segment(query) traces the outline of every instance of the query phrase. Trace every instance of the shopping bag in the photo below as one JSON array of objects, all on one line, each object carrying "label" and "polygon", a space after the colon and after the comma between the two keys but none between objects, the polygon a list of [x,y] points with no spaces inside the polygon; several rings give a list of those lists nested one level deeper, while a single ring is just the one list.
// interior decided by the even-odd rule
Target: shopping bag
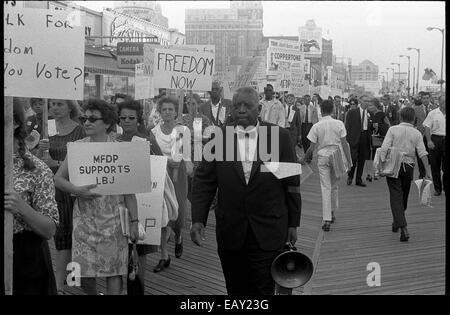
[{"label": "shopping bag", "polygon": [[432,181],[424,179],[420,179],[415,181],[416,186],[418,187],[420,204],[424,205],[431,208],[431,187]]}]

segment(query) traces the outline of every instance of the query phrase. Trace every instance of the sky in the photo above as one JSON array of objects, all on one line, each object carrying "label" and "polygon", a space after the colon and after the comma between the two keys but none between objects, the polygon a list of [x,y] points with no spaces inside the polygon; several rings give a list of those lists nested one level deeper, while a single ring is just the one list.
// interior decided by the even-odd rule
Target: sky
[{"label": "sky", "polygon": [[[417,52],[413,50],[407,51],[407,47],[420,48],[420,77],[424,72],[424,68],[432,68],[440,78],[441,64],[442,34],[439,30],[427,31],[427,27],[445,28],[445,1],[262,1],[264,12],[263,21],[264,25],[263,30],[264,36],[298,36],[298,27],[304,25],[307,20],[314,19],[317,26],[322,27],[323,37],[333,40],[333,54],[339,57],[352,58],[352,64],[357,64],[367,59],[379,66],[379,72],[386,72],[387,67],[394,67],[398,73],[398,66],[390,63],[400,63],[401,72],[407,71],[408,59],[398,57],[402,54],[411,55],[411,78],[413,67],[417,67]],[[229,8],[229,1],[156,1],[161,4],[163,15],[167,17],[171,28],[176,28],[184,33],[185,9],[206,8]],[[113,7],[113,1],[73,1],[76,3],[100,12],[103,7]],[[420,80],[419,84],[428,85],[427,81]],[[389,70],[389,79],[392,79],[392,70]],[[444,77],[445,75],[445,56],[444,58]]]}]

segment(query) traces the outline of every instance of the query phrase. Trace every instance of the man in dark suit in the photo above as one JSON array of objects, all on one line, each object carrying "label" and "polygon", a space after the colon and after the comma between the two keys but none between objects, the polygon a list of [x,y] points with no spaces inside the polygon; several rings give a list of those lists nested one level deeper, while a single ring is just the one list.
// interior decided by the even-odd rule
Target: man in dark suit
[{"label": "man in dark suit", "polygon": [[[299,175],[278,179],[270,171],[261,171],[261,165],[267,160],[293,163],[297,161],[288,131],[274,124],[258,121],[258,94],[252,87],[244,87],[237,90],[233,98],[232,116],[234,124],[221,129],[225,139],[227,130],[230,138],[217,145],[223,147],[222,155],[209,162],[205,157],[194,175],[192,194],[192,217],[191,238],[195,244],[200,245],[207,219],[210,205],[218,188],[218,204],[215,211],[216,223],[216,235],[218,251],[229,295],[273,295],[275,284],[271,276],[270,268],[273,261],[283,251],[287,242],[295,244],[297,237],[297,228],[300,224],[301,206]],[[267,157],[262,161],[261,152],[273,152],[274,146],[278,146],[278,155]],[[271,142],[273,132],[277,141]]]},{"label": "man in dark suit", "polygon": [[382,111],[385,113],[389,120],[391,126],[399,124],[399,106],[396,104],[391,102],[391,100],[389,94],[385,94],[381,99],[381,104],[382,102],[383,107]]},{"label": "man in dark suit", "polygon": [[221,127],[226,124],[229,119],[231,106],[231,101],[227,99],[222,99],[222,88],[219,82],[213,81],[211,91],[209,92],[210,96],[210,100],[199,107],[199,113],[204,115],[212,121],[215,126]]},{"label": "man in dark suit", "polygon": [[362,176],[364,168],[365,160],[370,159],[370,148],[371,132],[372,128],[367,109],[369,105],[370,100],[368,96],[364,95],[361,98],[361,103],[358,108],[349,110],[346,119],[345,124],[347,132],[347,140],[350,146],[353,166],[352,167],[348,174],[347,184],[351,185],[356,167],[356,186],[366,187],[366,184],[362,182]]}]

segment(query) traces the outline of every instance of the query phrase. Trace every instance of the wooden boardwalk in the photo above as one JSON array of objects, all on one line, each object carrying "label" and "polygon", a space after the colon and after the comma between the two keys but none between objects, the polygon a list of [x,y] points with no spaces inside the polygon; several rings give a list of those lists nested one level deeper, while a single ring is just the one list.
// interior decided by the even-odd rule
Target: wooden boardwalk
[{"label": "wooden boardwalk", "polygon": [[[340,209],[336,214],[337,220],[331,227],[330,233],[321,231],[322,215],[320,186],[316,166],[312,165],[314,173],[301,187],[303,205],[301,223],[298,233],[297,249],[308,256],[313,260],[315,271],[313,277],[304,287],[295,289],[293,294],[319,295],[326,294],[444,294],[445,286],[445,195],[432,198],[433,208],[429,208],[419,205],[417,187],[412,183],[407,214],[408,227],[410,234],[410,241],[402,243],[399,240],[399,233],[391,233],[392,216],[390,212],[388,187],[384,178],[370,183],[364,188],[353,185],[347,186],[344,178],[340,184]],[[180,260],[174,257],[174,243],[170,242],[171,266],[158,274],[152,272],[160,257],[159,253],[148,254],[146,281],[146,295],[225,295],[226,291],[220,263],[216,250],[214,213],[210,213],[206,234],[206,241],[203,247],[196,246],[190,241],[188,228],[191,222],[189,213],[184,234],[184,252]],[[367,270],[367,265],[374,261],[380,265],[381,286],[369,287],[365,279],[373,269]],[[78,288],[67,288],[69,294],[85,294]],[[105,280],[98,280],[99,292],[105,292]],[[52,241],[50,247],[54,251]]]}]

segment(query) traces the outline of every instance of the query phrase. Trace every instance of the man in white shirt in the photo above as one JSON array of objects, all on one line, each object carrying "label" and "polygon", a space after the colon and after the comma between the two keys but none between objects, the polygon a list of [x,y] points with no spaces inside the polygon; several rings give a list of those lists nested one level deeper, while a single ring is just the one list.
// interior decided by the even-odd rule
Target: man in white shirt
[{"label": "man in white shirt", "polygon": [[345,155],[344,157],[348,164],[351,159],[351,155],[346,138],[347,132],[344,124],[342,121],[332,118],[333,110],[333,102],[328,100],[324,100],[321,105],[322,119],[317,123],[313,125],[308,135],[311,144],[306,153],[302,164],[306,161],[310,162],[314,151],[317,146],[318,164],[322,196],[323,219],[324,224],[321,228],[325,231],[330,231],[330,224],[336,220],[334,214],[337,209],[339,204],[338,199],[338,178],[334,177],[332,166],[330,162],[330,153],[334,150],[340,150],[341,145]]},{"label": "man in white shirt", "polygon": [[285,110],[283,104],[278,100],[274,98],[274,92],[272,84],[268,84],[264,89],[265,99],[260,102],[262,108],[261,109],[260,116],[262,121],[272,123],[284,128],[286,125]]},{"label": "man in white shirt", "polygon": [[[430,155],[430,161],[435,192],[434,196],[439,196],[446,187],[446,176],[445,153],[445,147],[446,125],[445,116],[446,114],[445,93],[439,97],[439,107],[429,112],[423,123],[425,130],[425,134]],[[441,180],[441,168],[443,172],[443,180]]]},{"label": "man in white shirt", "polygon": [[231,105],[232,105],[230,100],[222,98],[223,89],[218,81],[214,81],[212,84],[211,91],[209,92],[210,96],[210,100],[199,107],[199,113],[204,115],[216,126],[220,127],[226,124],[229,117]]}]

